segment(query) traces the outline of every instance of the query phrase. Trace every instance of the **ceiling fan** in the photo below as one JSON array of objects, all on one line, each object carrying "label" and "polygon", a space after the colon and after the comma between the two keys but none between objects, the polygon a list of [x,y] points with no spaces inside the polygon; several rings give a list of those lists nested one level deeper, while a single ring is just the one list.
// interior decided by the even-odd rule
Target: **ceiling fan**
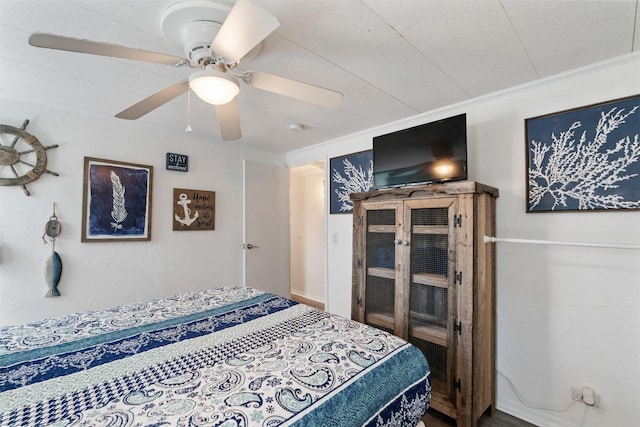
[{"label": "ceiling fan", "polygon": [[185,58],[110,44],[43,33],[33,33],[29,39],[29,44],[36,47],[135,60],[174,66],[183,66],[200,69],[185,79],[166,87],[115,115],[117,118],[134,120],[139,118],[186,92],[190,89],[206,102],[215,105],[222,140],[232,140],[242,138],[237,101],[240,81],[250,86],[329,108],[338,108],[343,98],[342,93],[314,85],[259,71],[242,71],[236,68],[242,58],[253,56],[259,49],[263,40],[281,24],[275,17],[249,0],[238,0],[232,7],[220,1],[198,0],[188,0],[170,5],[162,15],[162,31],[167,40],[184,49]]}]

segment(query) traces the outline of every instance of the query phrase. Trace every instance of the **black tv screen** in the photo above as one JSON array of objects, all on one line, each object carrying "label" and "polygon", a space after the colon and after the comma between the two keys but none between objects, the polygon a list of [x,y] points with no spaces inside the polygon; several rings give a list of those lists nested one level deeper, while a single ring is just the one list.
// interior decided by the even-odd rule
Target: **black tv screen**
[{"label": "black tv screen", "polygon": [[373,142],[374,184],[376,188],[403,186],[413,184],[430,183],[461,180],[467,180],[466,113],[387,134],[374,137]]}]

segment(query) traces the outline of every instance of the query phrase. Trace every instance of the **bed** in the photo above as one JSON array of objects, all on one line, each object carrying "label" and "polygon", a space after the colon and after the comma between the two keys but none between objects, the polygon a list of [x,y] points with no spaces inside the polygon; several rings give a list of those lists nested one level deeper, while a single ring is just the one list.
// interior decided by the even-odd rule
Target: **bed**
[{"label": "bed", "polygon": [[104,310],[73,314],[24,325],[0,327],[0,426],[254,426],[416,426],[428,408],[431,390],[428,364],[421,352],[401,339],[371,327],[271,294],[249,288],[217,288]]}]

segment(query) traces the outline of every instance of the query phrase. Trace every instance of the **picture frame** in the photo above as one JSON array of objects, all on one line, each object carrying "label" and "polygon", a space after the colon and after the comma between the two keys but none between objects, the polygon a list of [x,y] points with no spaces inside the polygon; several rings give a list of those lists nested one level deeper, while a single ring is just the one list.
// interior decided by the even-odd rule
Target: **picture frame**
[{"label": "picture frame", "polygon": [[173,188],[173,231],[206,230],[215,230],[215,191]]},{"label": "picture frame", "polygon": [[525,119],[526,165],[526,212],[599,211],[632,210],[640,209],[640,94],[531,118]]},{"label": "picture frame", "polygon": [[84,157],[82,223],[81,242],[134,241],[151,241],[152,182],[153,166],[89,157]]},{"label": "picture frame", "polygon": [[353,212],[353,205],[349,197],[350,193],[364,192],[373,189],[373,150],[367,150],[336,157],[330,159],[330,214],[344,214]]}]

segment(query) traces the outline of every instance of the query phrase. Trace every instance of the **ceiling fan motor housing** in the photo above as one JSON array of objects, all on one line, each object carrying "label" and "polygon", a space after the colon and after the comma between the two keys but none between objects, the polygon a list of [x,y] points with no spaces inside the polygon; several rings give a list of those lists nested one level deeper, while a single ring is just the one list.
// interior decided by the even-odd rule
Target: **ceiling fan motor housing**
[{"label": "ceiling fan motor housing", "polygon": [[184,48],[184,54],[188,57],[192,64],[205,65],[211,62],[218,62],[222,58],[215,58],[213,53],[210,48],[211,43],[221,26],[219,23],[207,21],[196,21],[190,23],[185,26],[182,32],[182,40]]},{"label": "ceiling fan motor housing", "polygon": [[175,46],[181,48],[193,66],[205,66],[211,63],[224,62],[228,65],[235,64],[216,55],[210,49],[211,44],[231,10],[231,6],[222,2],[203,0],[189,0],[171,5],[163,12],[161,23],[163,33],[166,39]]}]

